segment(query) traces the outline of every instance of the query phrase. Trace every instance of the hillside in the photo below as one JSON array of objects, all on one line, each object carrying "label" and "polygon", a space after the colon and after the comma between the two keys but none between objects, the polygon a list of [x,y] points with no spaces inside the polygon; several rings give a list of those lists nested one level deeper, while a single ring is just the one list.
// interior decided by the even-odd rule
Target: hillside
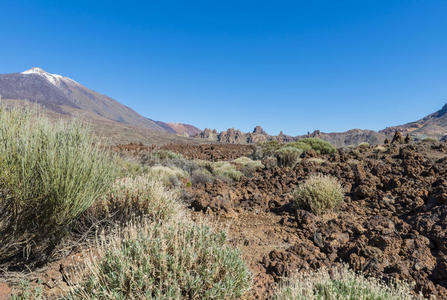
[{"label": "hillside", "polygon": [[200,141],[186,137],[199,130],[193,126],[185,124],[181,126],[173,126],[177,129],[171,128],[170,123],[155,121],[145,117],[128,107],[109,97],[101,94],[84,86],[70,78],[55,74],[48,73],[40,68],[33,68],[22,73],[0,74],[0,99],[11,106],[33,104],[39,105],[44,113],[55,119],[76,117],[88,123],[97,134],[115,144],[120,143],[139,142],[161,144],[173,142],[188,143],[196,143]]},{"label": "hillside", "polygon": [[162,132],[168,132],[154,121],[142,116],[130,108],[107,96],[98,93],[84,86],[69,78],[55,74],[51,74],[39,68],[33,68],[22,73],[6,74],[0,75],[0,94],[3,98],[28,100],[41,105],[50,110],[61,113],[65,111],[62,107],[67,107],[93,113],[101,117],[114,121],[129,125],[139,126]]},{"label": "hillside", "polygon": [[409,134],[416,138],[421,139],[428,137],[432,138],[441,139],[447,137],[447,103],[438,111],[433,113],[417,121],[408,123],[400,126],[388,127],[381,131],[380,132],[385,134],[389,134],[397,130],[401,131],[404,134]]}]

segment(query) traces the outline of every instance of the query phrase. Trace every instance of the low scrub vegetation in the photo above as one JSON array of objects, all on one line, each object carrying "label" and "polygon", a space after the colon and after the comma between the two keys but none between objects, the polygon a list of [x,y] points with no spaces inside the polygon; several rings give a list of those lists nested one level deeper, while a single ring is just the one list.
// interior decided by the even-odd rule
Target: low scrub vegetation
[{"label": "low scrub vegetation", "polygon": [[295,143],[295,147],[302,149],[305,151],[308,146],[319,154],[328,154],[336,152],[336,148],[329,143],[329,142],[316,138],[304,138]]},{"label": "low scrub vegetation", "polygon": [[[299,153],[298,159],[302,153],[306,151],[313,150],[319,154],[328,154],[333,153],[337,150],[330,143],[320,139],[316,138],[305,138],[295,142],[285,143],[280,143],[275,141],[271,141],[259,144],[255,149],[253,156],[256,159],[266,159],[269,157],[277,157],[279,166],[293,166],[297,163],[297,158],[289,160],[289,155],[297,156],[295,155]],[[293,152],[292,148],[297,150]]]},{"label": "low scrub vegetation", "polygon": [[98,247],[99,252],[96,258],[91,258],[89,262],[89,274],[81,284],[72,292],[71,299],[196,299],[236,299],[240,297],[249,289],[251,282],[251,276],[238,251],[227,245],[226,236],[223,232],[217,232],[207,225],[197,224],[190,221],[183,220],[174,222],[160,223],[147,223],[142,226],[132,225],[116,234],[114,238],[108,241],[104,239]]},{"label": "low scrub vegetation", "polygon": [[166,185],[171,186],[178,186],[180,185],[179,180],[183,179],[185,180],[189,180],[189,174],[185,171],[179,168],[175,167],[170,167],[158,165],[150,168],[148,171],[149,176],[155,177],[161,181]]},{"label": "low scrub vegetation", "polygon": [[297,207],[308,210],[317,214],[321,214],[339,207],[342,203],[344,199],[344,192],[342,187],[336,178],[334,177],[322,175],[311,175],[305,182],[298,186],[294,193],[294,202]]},{"label": "low scrub vegetation", "polygon": [[399,285],[387,284],[380,280],[373,278],[367,278],[354,272],[345,267],[339,269],[335,269],[330,272],[325,268],[312,272],[306,272],[298,273],[284,283],[274,297],[275,300],[292,300],[290,299],[305,300],[336,299],[343,300],[364,299],[379,300],[383,299],[392,300],[406,300],[415,299],[409,286],[403,283]]},{"label": "low scrub vegetation", "polygon": [[156,150],[151,153],[151,156],[160,160],[165,160],[184,159],[183,155],[180,154],[169,150]]},{"label": "low scrub vegetation", "polygon": [[131,220],[139,219],[143,218],[153,220],[168,220],[175,217],[179,217],[184,208],[176,201],[177,197],[177,191],[166,189],[162,182],[157,178],[145,173],[145,175],[136,176],[123,178],[118,180],[113,184],[112,188],[81,216],[80,222],[87,226],[91,226],[100,220],[104,221],[106,220],[113,223],[125,224]]},{"label": "low scrub vegetation", "polygon": [[362,142],[358,144],[358,147],[362,148],[366,148],[370,146],[371,145],[367,142]]},{"label": "low scrub vegetation", "polygon": [[204,184],[213,182],[213,180],[214,180],[212,175],[211,172],[206,169],[201,168],[194,171],[193,172],[191,176],[191,180],[192,184],[196,185],[199,184]]},{"label": "low scrub vegetation", "polygon": [[244,156],[238,158],[233,161],[234,163],[242,165],[244,167],[246,167],[255,170],[264,168],[264,166],[262,163],[262,162],[250,159],[251,158],[245,157]]},{"label": "low scrub vegetation", "polygon": [[212,167],[213,174],[219,177],[224,179],[239,180],[242,176],[243,175],[240,171],[236,170],[235,166],[233,165],[229,162],[223,161],[219,161],[221,162],[216,162],[212,163],[211,167]]},{"label": "low scrub vegetation", "polygon": [[277,160],[277,164],[280,166],[285,167],[293,167],[300,161],[300,157],[303,152],[303,150],[295,147],[288,146],[278,149],[275,153],[275,155]]},{"label": "low scrub vegetation", "polygon": [[105,193],[114,180],[116,167],[113,159],[103,151],[93,144],[93,139],[89,132],[79,123],[64,123],[52,124],[46,119],[33,112],[0,108],[0,262],[10,261],[14,258],[21,259],[23,255],[29,262],[44,259],[50,254],[73,221],[93,204],[95,200]]}]

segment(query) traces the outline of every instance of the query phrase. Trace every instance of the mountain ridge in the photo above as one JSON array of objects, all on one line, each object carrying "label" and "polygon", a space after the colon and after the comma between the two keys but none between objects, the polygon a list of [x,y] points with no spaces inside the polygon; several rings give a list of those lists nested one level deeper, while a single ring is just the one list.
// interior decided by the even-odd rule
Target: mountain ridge
[{"label": "mountain ridge", "polygon": [[[20,73],[0,74],[0,95],[5,99],[9,99],[26,100],[30,102],[38,104],[51,111],[65,115],[70,114],[71,109],[84,111],[95,114],[103,118],[130,126],[136,126],[163,133],[184,135],[189,137],[188,130],[180,128],[175,129],[167,123],[150,119],[141,115],[129,107],[108,96],[104,95],[86,87],[71,78],[56,74],[49,73],[38,67],[35,67]],[[190,132],[201,131],[192,125],[182,124],[186,127],[191,128]]]}]

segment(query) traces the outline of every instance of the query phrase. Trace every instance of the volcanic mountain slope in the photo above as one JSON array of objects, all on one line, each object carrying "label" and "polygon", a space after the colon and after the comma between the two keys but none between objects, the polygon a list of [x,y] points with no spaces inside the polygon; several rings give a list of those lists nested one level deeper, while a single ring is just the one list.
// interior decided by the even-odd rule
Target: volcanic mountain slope
[{"label": "volcanic mountain slope", "polygon": [[428,137],[439,139],[446,139],[447,135],[447,103],[440,110],[425,117],[417,121],[408,123],[400,126],[389,127],[379,132],[386,134],[389,134],[397,130],[401,131],[404,134],[409,134],[417,138],[422,139]]},{"label": "volcanic mountain slope", "polygon": [[141,115],[130,108],[109,97],[96,92],[67,77],[49,73],[39,68],[33,68],[22,73],[0,74],[0,99],[11,106],[22,106],[31,103],[40,106],[42,111],[54,119],[69,118],[74,116],[90,124],[94,131],[101,136],[110,139],[112,143],[120,143],[137,142],[162,144],[171,142],[192,143],[201,142],[190,138],[184,138],[201,131],[197,128],[188,124],[166,123],[152,120]]},{"label": "volcanic mountain slope", "polygon": [[189,124],[179,123],[167,123],[160,121],[155,122],[160,126],[164,128],[173,133],[189,137],[190,136],[194,136],[200,133],[201,131],[200,129],[194,126]]},{"label": "volcanic mountain slope", "polygon": [[3,98],[27,100],[41,105],[47,109],[60,113],[68,113],[67,108],[79,110],[96,114],[101,117],[124,124],[143,127],[162,132],[169,132],[154,121],[144,117],[128,107],[107,96],[98,93],[83,86],[72,79],[55,74],[51,74],[39,68],[33,68],[22,73],[6,74],[0,75],[0,94]]}]

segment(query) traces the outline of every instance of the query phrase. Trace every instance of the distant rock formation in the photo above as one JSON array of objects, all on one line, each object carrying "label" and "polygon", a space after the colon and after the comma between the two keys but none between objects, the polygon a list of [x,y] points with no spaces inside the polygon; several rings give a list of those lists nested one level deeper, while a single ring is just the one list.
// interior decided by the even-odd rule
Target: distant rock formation
[{"label": "distant rock formation", "polygon": [[337,147],[341,147],[349,145],[357,145],[362,142],[367,142],[371,144],[381,144],[385,140],[386,136],[371,130],[366,130],[354,129],[346,132],[338,133],[322,133],[319,129],[305,135],[293,137],[294,136],[285,135],[282,131],[276,136],[270,135],[264,131],[261,126],[256,126],[251,133],[244,133],[233,128],[218,133],[216,130],[206,129],[195,136],[200,138],[207,139],[214,142],[236,144],[252,144],[269,141],[288,142],[296,141],[303,138],[319,138],[327,141]]}]

